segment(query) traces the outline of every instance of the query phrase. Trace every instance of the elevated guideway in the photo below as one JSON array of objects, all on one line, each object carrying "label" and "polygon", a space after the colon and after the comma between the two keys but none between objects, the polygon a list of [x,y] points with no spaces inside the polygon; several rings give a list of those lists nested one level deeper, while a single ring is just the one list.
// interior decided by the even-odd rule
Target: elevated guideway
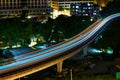
[{"label": "elevated guideway", "polygon": [[[50,47],[44,50],[39,51],[39,50],[28,53],[25,54],[25,55],[16,56],[16,58],[19,57],[17,58],[21,57],[22,58],[18,59],[16,62],[2,66],[0,66],[0,80],[14,80],[14,79],[22,77],[36,72],[47,68],[56,64],[57,64],[57,70],[58,72],[62,72],[62,65],[63,61],[67,59],[81,51],[81,50],[92,42],[103,30],[106,26],[107,25],[113,20],[116,18],[120,17],[120,13],[116,13],[118,14],[114,14],[102,20],[99,20],[97,21],[89,27],[77,35],[71,38],[67,41],[63,42],[60,43]],[[25,57],[24,57],[27,54],[32,54],[30,55],[29,55]],[[23,57],[22,57],[20,56],[24,56]]]}]

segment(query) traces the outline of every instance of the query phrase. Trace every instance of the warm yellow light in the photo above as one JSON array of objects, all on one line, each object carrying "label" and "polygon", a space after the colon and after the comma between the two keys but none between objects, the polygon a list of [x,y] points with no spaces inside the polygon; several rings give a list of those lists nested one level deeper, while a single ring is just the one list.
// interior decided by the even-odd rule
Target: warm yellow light
[{"label": "warm yellow light", "polygon": [[103,3],[100,5],[103,7],[105,7],[105,4]]},{"label": "warm yellow light", "polygon": [[58,10],[53,10],[53,18],[54,20],[57,16],[58,18]]},{"label": "warm yellow light", "polygon": [[33,17],[31,16],[27,16],[27,19],[31,19]]},{"label": "warm yellow light", "polygon": [[56,10],[53,10],[53,19],[54,19],[60,15],[64,14],[62,15],[72,16],[70,14],[70,10],[64,10],[60,11]]}]

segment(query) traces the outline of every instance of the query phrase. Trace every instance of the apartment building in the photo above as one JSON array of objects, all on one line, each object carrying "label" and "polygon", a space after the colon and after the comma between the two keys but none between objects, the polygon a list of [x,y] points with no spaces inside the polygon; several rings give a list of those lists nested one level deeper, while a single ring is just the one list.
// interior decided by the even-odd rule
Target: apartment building
[{"label": "apartment building", "polygon": [[44,14],[46,12],[51,12],[52,10],[50,3],[50,0],[0,0],[0,15],[2,16],[6,15],[10,16],[8,15],[12,16],[10,15],[16,16],[21,15],[23,11],[27,10],[25,11],[27,11],[29,15],[33,15]]},{"label": "apartment building", "polygon": [[36,15],[45,14],[47,12],[52,13],[53,11],[53,17],[54,15],[54,11],[56,11],[55,14],[62,14],[60,13],[64,14],[68,13],[66,14],[70,15],[70,8],[71,4],[81,3],[92,2],[96,4],[103,5],[109,1],[111,0],[0,0],[0,16],[12,16],[10,15],[15,16],[19,16],[25,11],[27,11],[28,15]]},{"label": "apartment building", "polygon": [[92,2],[96,3],[96,1],[94,0],[52,0],[52,3],[50,4],[54,5],[51,7],[54,9],[58,9],[58,10],[62,8],[65,9],[70,9],[70,5],[73,3],[79,3]]},{"label": "apartment building", "polygon": [[71,15],[75,15],[85,17],[87,16],[92,17],[90,18],[96,20],[100,18],[100,10],[99,6],[91,2],[86,2],[88,3],[83,3],[71,4],[71,12],[70,10],[71,14]]},{"label": "apartment building", "polygon": [[52,3],[50,4],[54,5],[52,7],[54,11],[53,14],[54,17],[58,17],[57,16],[62,14],[66,15],[71,16],[70,12],[71,13],[70,11],[72,10],[70,10],[71,6],[71,4],[84,3],[91,2],[96,3],[96,1],[94,0],[52,0]]}]

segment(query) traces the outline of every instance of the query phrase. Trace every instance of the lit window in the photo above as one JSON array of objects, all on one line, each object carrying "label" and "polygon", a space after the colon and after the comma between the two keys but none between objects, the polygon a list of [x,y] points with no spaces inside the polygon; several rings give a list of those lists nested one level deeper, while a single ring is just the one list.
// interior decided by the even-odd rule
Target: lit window
[{"label": "lit window", "polygon": [[76,11],[77,12],[78,12],[77,8]]},{"label": "lit window", "polygon": [[94,12],[97,12],[95,9]]},{"label": "lit window", "polygon": [[93,13],[93,15],[96,15],[96,13]]},{"label": "lit window", "polygon": [[86,10],[82,10],[83,14],[85,11]]},{"label": "lit window", "polygon": [[91,9],[91,7],[88,7],[88,9]]},{"label": "lit window", "polygon": [[90,6],[90,3],[86,4],[89,6]]},{"label": "lit window", "polygon": [[88,16],[88,14],[85,15]]},{"label": "lit window", "polygon": [[76,8],[79,8],[79,6],[76,6]]}]

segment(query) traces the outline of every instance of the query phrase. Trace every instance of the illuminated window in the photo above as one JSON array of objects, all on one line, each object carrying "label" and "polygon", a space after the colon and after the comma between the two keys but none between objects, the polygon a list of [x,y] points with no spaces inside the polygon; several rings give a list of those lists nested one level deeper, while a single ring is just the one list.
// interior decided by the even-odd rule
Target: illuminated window
[{"label": "illuminated window", "polygon": [[91,7],[88,7],[88,9],[91,9]]},{"label": "illuminated window", "polygon": [[78,12],[78,9],[76,9],[76,12]]},{"label": "illuminated window", "polygon": [[82,10],[83,14],[85,11],[86,10]]},{"label": "illuminated window", "polygon": [[79,6],[76,6],[76,8],[79,8]]},{"label": "illuminated window", "polygon": [[96,15],[96,13],[93,13],[93,15]]},{"label": "illuminated window", "polygon": [[74,5],[73,8],[75,8]]},{"label": "illuminated window", "polygon": [[86,4],[89,6],[90,6],[90,3]]}]

